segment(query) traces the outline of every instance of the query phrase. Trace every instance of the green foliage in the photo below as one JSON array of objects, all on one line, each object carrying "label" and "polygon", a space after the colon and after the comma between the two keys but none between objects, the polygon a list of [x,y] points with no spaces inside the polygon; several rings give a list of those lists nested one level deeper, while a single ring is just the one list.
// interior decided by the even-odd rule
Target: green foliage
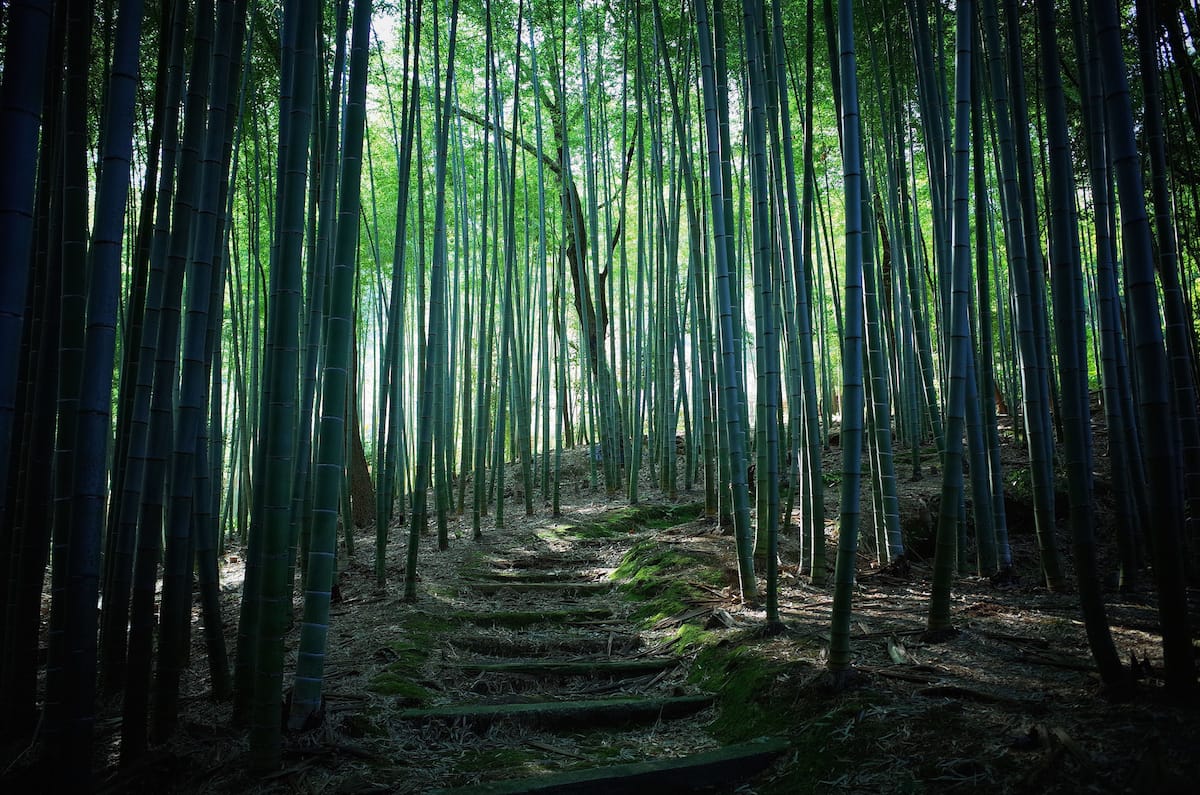
[{"label": "green foliage", "polygon": [[[1119,247],[1125,253],[1112,285],[1123,284],[1124,314],[1112,349],[1136,351],[1136,396],[1120,371],[1105,377],[1104,408],[1140,401],[1145,449],[1127,452],[1132,477],[1129,499],[1117,499],[1150,534],[1172,686],[1192,689],[1194,659],[1174,528],[1183,526],[1175,411],[1191,404],[1170,389],[1184,386],[1188,373],[1178,370],[1176,385],[1161,349],[1162,316],[1156,277],[1165,300],[1175,292],[1165,280],[1175,269],[1160,265],[1156,276],[1156,241],[1179,240],[1181,278],[1197,290],[1197,201],[1186,201],[1200,163],[1199,124],[1187,91],[1196,69],[1186,4],[1165,4],[1149,32],[1143,67],[1127,70],[1136,40],[1128,26],[1130,3],[1092,2],[1090,13],[1110,21],[1082,29],[1069,13],[1046,18],[1041,47],[1032,22],[1033,3],[1005,3],[1012,10],[1002,29],[994,2],[982,2],[981,17],[970,15],[967,4],[910,3],[911,15],[882,4],[842,5],[844,32],[827,31],[835,45],[823,54],[819,46],[833,17],[805,12],[805,3],[778,4],[787,84],[780,89],[782,108],[795,109],[803,89],[816,91],[811,120],[789,134],[778,116],[772,116],[770,145],[762,136],[761,99],[750,71],[755,45],[733,4],[717,3],[724,16],[723,33],[708,29],[708,4],[664,4],[655,32],[650,31],[650,7],[641,4],[563,3],[490,4],[485,0],[456,0],[416,25],[422,4],[375,2],[379,47],[356,49],[364,59],[347,86],[364,81],[365,159],[359,172],[348,97],[344,141],[336,118],[328,119],[336,17],[330,4],[318,15],[311,5],[270,2],[252,7],[245,26],[246,46],[230,54],[246,58],[247,70],[229,85],[242,94],[224,98],[212,88],[223,81],[205,79],[206,50],[182,35],[203,20],[172,20],[163,13],[173,2],[147,9],[138,56],[142,123],[114,136],[113,96],[104,87],[128,53],[114,34],[114,4],[95,20],[94,47],[86,71],[53,60],[72,52],[71,39],[58,40],[44,74],[80,72],[84,83],[56,90],[78,107],[80,139],[69,132],[78,123],[45,113],[35,139],[43,145],[71,140],[67,169],[73,173],[38,188],[38,206],[58,207],[60,185],[80,179],[76,196],[103,196],[101,180],[117,179],[117,169],[75,174],[84,162],[101,163],[101,151],[132,135],[135,167],[129,177],[151,173],[150,130],[161,122],[178,138],[180,95],[185,79],[195,83],[181,137],[154,157],[168,191],[155,199],[162,209],[146,213],[147,234],[157,213],[162,233],[156,233],[154,262],[169,248],[171,261],[208,262],[226,274],[210,310],[217,322],[210,332],[197,309],[209,296],[200,269],[172,269],[171,294],[186,291],[194,310],[187,322],[204,357],[189,354],[170,362],[184,348],[148,308],[139,318],[139,290],[165,293],[161,285],[146,287],[134,266],[147,242],[124,247],[120,339],[114,343],[123,352],[161,348],[162,358],[120,378],[144,392],[134,400],[114,386],[91,396],[118,416],[110,483],[117,509],[119,480],[141,483],[121,459],[146,446],[122,441],[123,425],[155,399],[151,427],[169,434],[172,396],[178,399],[176,462],[187,462],[205,436],[211,441],[213,503],[225,527],[240,527],[248,563],[239,652],[237,720],[246,720],[253,699],[256,725],[250,742],[264,771],[278,766],[278,695],[285,643],[292,643],[284,621],[291,612],[292,567],[317,561],[309,576],[298,679],[292,705],[319,704],[337,512],[342,502],[344,402],[355,405],[367,452],[381,463],[372,471],[380,484],[379,585],[384,586],[387,529],[394,505],[403,513],[412,491],[414,459],[422,463],[417,490],[422,501],[433,470],[503,495],[504,466],[516,449],[525,465],[535,450],[540,462],[556,461],[554,508],[558,512],[558,457],[551,458],[551,440],[603,447],[605,470],[617,467],[613,447],[641,451],[642,433],[668,445],[681,430],[691,470],[723,482],[722,519],[734,518],[744,594],[750,596],[755,583],[747,495],[739,468],[750,456],[737,448],[774,420],[774,410],[753,419],[740,408],[779,391],[754,366],[775,354],[762,352],[767,338],[784,330],[769,318],[780,306],[801,305],[786,289],[765,301],[776,276],[764,270],[760,303],[747,300],[752,260],[744,254],[770,237],[771,255],[786,254],[785,225],[774,226],[797,208],[797,196],[771,191],[762,175],[792,171],[773,159],[769,173],[756,158],[772,154],[782,125],[785,137],[811,148],[802,181],[815,207],[804,201],[805,262],[795,261],[797,282],[805,269],[824,383],[821,398],[826,413],[841,399],[842,451],[857,458],[861,372],[844,386],[829,382],[846,351],[846,367],[858,369],[858,330],[844,314],[861,311],[843,268],[865,252],[880,269],[884,319],[895,327],[866,335],[875,352],[893,356],[895,378],[880,388],[912,389],[912,405],[895,402],[894,418],[912,422],[912,442],[922,442],[925,407],[962,402],[949,386],[965,374],[959,362],[971,362],[970,314],[943,297],[949,279],[969,298],[971,243],[993,255],[996,294],[978,299],[997,318],[1000,388],[1025,427],[1029,464],[1007,469],[1010,522],[1038,529],[1050,586],[1056,586],[1055,505],[1060,525],[1069,508],[1063,471],[1056,471],[1046,372],[1066,396],[1063,366],[1072,343],[1088,349],[1079,355],[1084,392],[1075,403],[1087,422],[1088,390],[1102,386],[1095,347],[1099,310],[1090,303],[1098,286],[1084,284],[1073,303],[1081,317],[1051,350],[1041,337],[1049,319],[1042,297],[1041,235],[1046,219],[1063,220],[1064,236],[1052,248],[1089,261],[1111,243],[1102,228],[1116,198],[1121,224]],[[528,535],[531,547],[609,539],[634,546],[613,575],[639,621],[649,622],[684,611],[729,579],[714,558],[684,544],[666,544],[646,536],[702,517],[701,504],[635,505]],[[718,729],[730,739],[785,728],[788,718],[764,716],[764,693],[786,714],[788,672],[758,657],[754,646],[721,641],[731,633],[689,624],[680,627],[669,645],[678,654],[698,655],[696,675],[723,699]],[[374,692],[422,701],[426,642],[449,623],[525,627],[606,617],[607,611],[405,612],[396,618],[406,638],[383,650],[381,670],[368,686]],[[35,416],[37,431],[24,429],[13,442],[13,470],[42,487],[34,456],[43,427],[69,434],[76,425],[68,383],[82,347],[78,337],[80,317],[25,316],[24,345],[48,339],[45,360],[59,359],[59,366],[32,368],[21,394],[60,396],[55,408]],[[854,770],[839,744],[866,731],[860,699],[826,700],[801,718],[795,792]],[[814,454],[817,486],[843,487],[841,539],[845,539],[830,660],[834,667],[847,666],[850,595],[855,579],[859,467],[849,460],[839,471],[821,470]],[[1168,149],[1158,175],[1173,187],[1176,230],[1153,231],[1144,217],[1146,160],[1138,149],[1149,148],[1161,120]],[[990,107],[971,112],[996,126],[979,161],[990,166],[966,165],[968,69],[986,65],[991,89],[984,98]],[[38,270],[48,262],[72,262],[89,241],[104,240],[99,216],[86,222],[75,202],[65,209],[71,250],[40,252],[31,259]],[[196,514],[171,508],[179,532],[168,545],[167,563],[205,523],[200,507],[208,499],[192,497],[190,478],[173,478],[172,507],[189,500]],[[1110,88],[1103,148],[1087,157],[1089,125],[1099,121],[1098,95],[1082,93],[1094,76],[1082,67],[1092,45],[1104,53],[1104,87]],[[802,396],[806,413],[787,454],[763,460],[789,461],[802,437],[817,439],[835,427],[831,413],[818,427],[815,385],[785,393],[788,423]],[[131,567],[128,549],[110,547],[84,555],[53,556],[90,567],[88,578],[71,578],[66,591],[73,603],[94,608],[76,584],[91,588],[90,566],[103,559],[106,585],[115,566]],[[147,517],[120,523],[146,536],[140,559],[162,536],[156,524],[161,486],[122,498]],[[6,4],[0,14],[0,75],[16,77],[21,3]],[[124,599],[104,594],[114,627],[131,626],[130,663],[145,667],[113,681],[147,679],[152,655],[133,649],[143,634],[136,619],[126,620]],[[815,511],[801,502],[799,513],[812,523],[807,547],[815,584],[824,578],[823,492],[816,495]],[[584,321],[580,279],[593,279],[591,300],[602,310],[604,379],[588,347],[596,318]],[[843,137],[834,98],[840,87],[830,68],[841,64],[846,87],[862,92],[861,118],[857,109],[846,117]],[[145,721],[130,718],[142,688],[127,687],[123,740],[133,749]],[[172,609],[172,585],[165,586],[161,626],[165,640],[191,619]],[[49,487],[59,512],[89,494],[60,477]],[[338,173],[341,213],[330,225],[320,186]],[[928,463],[958,479],[957,458],[914,452],[914,469]],[[14,373],[0,373],[0,424],[9,427]],[[951,90],[957,81],[959,120],[955,126],[959,162],[949,169]],[[209,153],[231,147],[237,175],[217,178]],[[1165,111],[1151,113],[1153,93],[1127,78],[1142,72],[1154,83],[1157,68]],[[15,576],[44,578],[43,558],[13,559]],[[1031,88],[1044,76],[1067,78],[1052,103]],[[970,65],[961,33],[978,25],[985,36]],[[191,234],[174,222],[172,201],[198,212]],[[684,213],[683,197],[706,181],[705,208]],[[1079,477],[1104,468],[1075,443]],[[471,556],[463,574],[480,578],[489,570],[484,555]],[[158,662],[170,681],[178,664],[164,641]],[[170,90],[152,87],[159,62],[170,64]],[[585,478],[584,454],[561,470],[578,483]],[[458,585],[425,585],[425,596],[459,595]],[[288,549],[298,523],[310,534],[302,552]],[[1198,318],[1166,318],[1169,327],[1196,331]],[[698,428],[714,437],[694,466]],[[812,16],[817,26],[817,46],[799,46]],[[38,659],[37,647],[4,649],[11,658]],[[159,389],[159,370],[176,372],[176,389]],[[12,615],[38,628],[38,601],[26,615],[21,608]],[[206,154],[203,180],[187,164],[203,149]],[[131,215],[154,194],[153,179],[145,194],[128,202]],[[413,184],[401,140],[412,135]],[[489,752],[477,751],[480,770],[500,765]],[[844,193],[838,188],[843,171],[862,182]],[[220,114],[239,114],[227,142]],[[100,303],[99,287],[112,279],[89,279],[86,290]],[[478,498],[485,514],[494,504],[498,524],[506,504]],[[949,524],[959,499],[939,498]],[[319,269],[331,249],[340,276]],[[99,376],[112,356],[87,357]],[[342,162],[319,162],[318,150],[341,153]],[[1116,182],[1120,193],[1103,198],[1097,185]],[[572,243],[578,243],[578,271],[568,271]],[[1089,188],[1079,179],[1088,165],[1098,172]],[[549,505],[549,465],[538,497]],[[964,212],[951,228],[953,192]],[[415,443],[432,441],[434,449],[414,458]],[[298,345],[314,341],[313,356],[298,357]],[[213,147],[194,145],[206,125]],[[313,417],[323,417],[320,440],[311,434]],[[660,450],[664,474],[677,458]],[[637,451],[626,472],[638,483]],[[1064,202],[1057,213],[1051,204],[1057,185]],[[72,304],[81,285],[62,285]],[[973,222],[964,213],[968,202],[981,210]],[[106,347],[113,330],[95,323]],[[19,543],[46,552],[46,539]],[[685,87],[683,104],[675,99],[674,81]],[[979,187],[973,199],[964,188],[968,177]],[[317,324],[310,335],[298,326],[306,318]],[[46,698],[52,730],[56,698]],[[178,54],[167,52],[178,25]],[[731,103],[736,119],[722,136]],[[1064,321],[1075,314],[1055,308],[1054,318]],[[477,459],[469,464],[471,441],[477,437]],[[981,343],[991,336],[979,314]],[[691,173],[711,153],[706,173]],[[710,51],[715,38],[723,50],[715,61]],[[848,227],[856,238],[852,247],[841,235]],[[801,63],[817,51],[811,73]],[[962,31],[954,31],[953,13],[961,14]],[[282,31],[304,27],[291,42]],[[863,43],[855,50],[851,22]],[[533,504],[527,470],[524,495]],[[846,108],[860,104],[843,91]],[[419,108],[407,127],[404,111]],[[38,504],[32,492],[24,495],[28,507]],[[56,458],[57,473],[73,471]],[[416,35],[420,58],[406,37]],[[208,197],[193,208],[192,193]],[[1111,428],[1135,422],[1132,413]],[[1186,440],[1188,456],[1194,455],[1195,440]],[[449,46],[456,17],[456,49]],[[729,201],[728,218],[716,206]],[[87,503],[90,516],[103,501]],[[415,562],[405,568],[415,583]],[[424,513],[412,511],[412,527]],[[305,400],[295,399],[302,382]]]}]

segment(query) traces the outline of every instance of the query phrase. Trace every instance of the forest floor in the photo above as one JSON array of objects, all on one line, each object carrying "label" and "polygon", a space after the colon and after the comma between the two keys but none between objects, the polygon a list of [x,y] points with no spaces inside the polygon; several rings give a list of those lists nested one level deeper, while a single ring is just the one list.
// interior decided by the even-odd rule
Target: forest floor
[{"label": "forest floor", "polygon": [[[732,537],[703,517],[700,490],[669,501],[647,481],[639,508],[590,487],[585,450],[564,455],[562,515],[556,518],[538,501],[530,518],[510,488],[504,529],[486,517],[482,542],[471,541],[470,517],[451,519],[449,550],[437,551],[435,538],[422,538],[417,602],[402,601],[400,581],[407,526],[391,528],[387,592],[374,587],[374,530],[359,531],[356,557],[345,561],[331,621],[323,724],[285,737],[285,768],[263,782],[245,772],[245,735],[228,727],[229,705],[208,698],[201,632],[197,636],[180,734],[133,774],[112,774],[108,791],[351,793],[457,791],[676,792],[707,785],[702,791],[750,793],[863,792],[1193,792],[1200,775],[1200,710],[1174,702],[1164,691],[1158,618],[1151,586],[1107,598],[1114,638],[1124,660],[1136,659],[1139,681],[1119,698],[1103,690],[1090,657],[1074,593],[1051,593],[1042,585],[1028,506],[1017,494],[1007,494],[1016,579],[1001,585],[970,575],[955,581],[953,613],[958,635],[940,644],[921,640],[930,597],[929,520],[920,504],[936,505],[940,484],[933,453],[926,454],[923,480],[901,480],[901,507],[914,538],[906,567],[882,569],[860,553],[852,627],[853,683],[835,692],[824,675],[832,594],[797,573],[794,531],[782,543],[781,611],[786,631],[768,636],[762,607],[740,601]],[[240,586],[239,554],[229,554],[223,570],[227,627],[235,627]],[[835,551],[838,489],[835,475],[826,477],[830,571]],[[1008,483],[1019,482],[1023,453],[1007,450]],[[634,762],[681,759],[665,774]],[[101,720],[112,754],[115,761],[116,725]],[[826,455],[826,473],[841,471],[837,448]],[[522,779],[508,789],[478,785]],[[571,785],[563,773],[582,770]],[[1105,519],[1103,488],[1096,502]]]}]

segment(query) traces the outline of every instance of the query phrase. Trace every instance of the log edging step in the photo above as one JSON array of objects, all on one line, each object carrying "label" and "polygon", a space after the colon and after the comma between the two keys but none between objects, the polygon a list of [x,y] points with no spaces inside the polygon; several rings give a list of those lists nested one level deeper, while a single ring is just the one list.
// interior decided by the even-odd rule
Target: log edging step
[{"label": "log edging step", "polygon": [[777,737],[763,737],[754,740],[677,758],[655,759],[639,762],[589,768],[545,775],[435,791],[435,795],[610,795],[614,793],[648,793],[683,792],[710,788],[716,785],[745,781],[765,768],[788,747],[787,741]]},{"label": "log edging step", "polygon": [[525,703],[475,704],[404,710],[397,716],[402,720],[432,722],[453,722],[460,721],[482,728],[504,721],[544,727],[569,726],[577,729],[650,722],[687,716],[710,706],[714,699],[710,696],[681,696],[664,698],[625,698],[596,700]]},{"label": "log edging step", "polygon": [[461,586],[483,594],[512,593],[565,595],[572,594],[582,595],[607,593],[612,590],[614,584],[610,581],[583,581],[579,582],[557,581],[536,582],[532,581],[464,581]]},{"label": "log edging step", "polygon": [[538,660],[492,662],[467,662],[449,663],[448,666],[464,673],[518,674],[534,676],[568,677],[575,676],[615,677],[624,676],[634,676],[667,670],[679,664],[676,658],[641,658],[637,659],[606,659],[566,661]]}]

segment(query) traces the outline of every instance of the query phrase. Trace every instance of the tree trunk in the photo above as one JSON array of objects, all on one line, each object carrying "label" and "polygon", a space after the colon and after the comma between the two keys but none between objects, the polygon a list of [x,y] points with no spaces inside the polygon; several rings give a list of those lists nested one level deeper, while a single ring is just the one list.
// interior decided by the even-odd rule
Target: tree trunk
[{"label": "tree trunk", "polygon": [[349,403],[349,432],[348,461],[352,519],[355,527],[366,527],[375,518],[376,500],[375,490],[367,463],[363,442],[356,389],[358,364],[357,348],[352,344],[351,349],[352,375],[350,388],[355,391]]}]

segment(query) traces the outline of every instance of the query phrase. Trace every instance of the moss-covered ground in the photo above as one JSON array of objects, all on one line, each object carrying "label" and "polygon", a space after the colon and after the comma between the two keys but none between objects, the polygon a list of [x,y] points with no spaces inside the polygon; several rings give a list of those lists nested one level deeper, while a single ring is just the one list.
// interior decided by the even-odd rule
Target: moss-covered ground
[{"label": "moss-covered ground", "polygon": [[636,542],[624,556],[619,566],[611,576],[620,583],[619,590],[629,599],[638,603],[630,616],[648,625],[686,610],[690,602],[712,595],[703,586],[717,587],[724,584],[723,574],[712,567],[710,560],[673,545],[666,545],[652,536]]},{"label": "moss-covered ground", "polygon": [[620,507],[606,512],[601,517],[572,523],[564,523],[553,526],[544,531],[559,537],[586,540],[612,539],[630,535],[639,531],[663,529],[694,521],[703,515],[704,503],[664,504],[653,503]]}]

